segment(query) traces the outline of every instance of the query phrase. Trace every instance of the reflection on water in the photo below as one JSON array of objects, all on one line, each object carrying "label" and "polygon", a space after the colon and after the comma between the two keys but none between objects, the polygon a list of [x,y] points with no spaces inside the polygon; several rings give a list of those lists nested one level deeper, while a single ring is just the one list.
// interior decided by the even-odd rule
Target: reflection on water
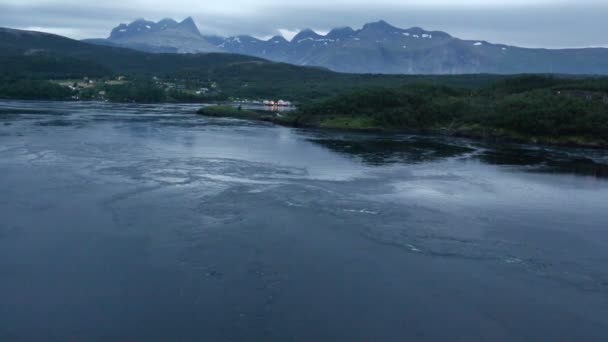
[{"label": "reflection on water", "polygon": [[310,139],[310,141],[323,146],[333,151],[356,156],[366,163],[372,165],[379,165],[397,163],[414,163],[461,156],[474,150],[468,147],[456,145],[440,141],[438,139],[419,137],[410,137],[404,138],[396,137],[389,139],[378,137],[374,138],[363,135],[351,140],[345,139],[329,139],[325,138],[317,139]]},{"label": "reflection on water", "polygon": [[389,164],[426,162],[448,158],[458,157],[475,159],[491,165],[520,167],[520,170],[532,172],[574,174],[591,176],[602,178],[608,177],[608,153],[602,150],[545,148],[525,145],[492,145],[460,139],[432,136],[406,136],[392,135],[388,137],[369,134],[360,134],[353,133],[329,138],[323,135],[308,140],[338,153],[357,157],[370,166],[379,166]]},{"label": "reflection on water", "polygon": [[[489,164],[509,166],[519,166],[526,167],[530,172],[559,173],[587,175],[602,178],[608,177],[608,164],[605,158],[605,153],[601,151],[583,150],[576,150],[568,149],[564,150],[545,148],[536,148],[521,146],[517,147],[511,146],[506,146],[485,150],[477,156],[481,160]],[[600,159],[594,160],[595,155],[600,155]]]}]

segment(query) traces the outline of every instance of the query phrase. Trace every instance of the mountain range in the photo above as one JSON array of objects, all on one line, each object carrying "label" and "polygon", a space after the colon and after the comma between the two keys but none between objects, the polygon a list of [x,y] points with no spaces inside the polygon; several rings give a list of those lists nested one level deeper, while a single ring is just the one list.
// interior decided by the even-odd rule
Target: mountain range
[{"label": "mountain range", "polygon": [[[202,84],[203,88],[215,83],[223,95],[238,98],[251,98],[286,99],[299,102],[328,97],[352,88],[371,87],[395,87],[407,84],[438,84],[469,88],[481,87],[506,77],[498,75],[383,75],[337,73],[324,68],[300,66],[237,54],[215,53],[180,54],[176,53],[150,53],[122,47],[92,44],[48,33],[5,28],[0,28],[0,91],[3,83],[10,88],[15,87],[16,80],[31,81],[68,80],[87,78],[108,80],[123,76],[132,81],[132,85],[143,84],[156,79],[160,82],[179,82],[183,84]],[[34,98],[45,98],[44,90],[40,90]]]},{"label": "mountain range", "polygon": [[404,29],[398,28],[384,21],[369,23],[356,30],[349,27],[336,28],[324,35],[309,29],[301,31],[290,40],[277,36],[264,40],[247,35],[229,37],[207,36],[201,34],[193,19],[189,17],[181,22],[166,18],[156,23],[140,19],[128,24],[121,24],[114,28],[107,39],[88,39],[88,43],[125,47],[155,53],[197,53],[220,52],[246,55],[298,65],[323,67],[337,72],[392,74],[461,74],[484,73],[507,74],[530,73],[593,74],[608,74],[608,48],[559,49],[539,49],[523,48],[502,44],[495,44],[482,40],[462,40],[442,31],[428,31],[418,27]]}]

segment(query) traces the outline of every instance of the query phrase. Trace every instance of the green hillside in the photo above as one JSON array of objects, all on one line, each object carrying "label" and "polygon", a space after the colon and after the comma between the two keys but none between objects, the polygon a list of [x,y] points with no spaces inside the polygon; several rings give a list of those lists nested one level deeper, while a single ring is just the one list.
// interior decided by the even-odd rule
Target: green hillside
[{"label": "green hillside", "polygon": [[69,79],[87,77],[104,77],[109,78],[121,75],[126,75],[133,79],[149,79],[153,77],[164,79],[217,83],[224,94],[231,97],[282,98],[298,101],[304,101],[334,95],[347,89],[366,86],[396,86],[415,83],[444,84],[448,85],[475,88],[486,85],[496,80],[499,76],[488,75],[432,76],[367,75],[338,73],[318,68],[296,66],[288,64],[271,62],[258,58],[239,55],[214,53],[210,54],[152,54],[116,47],[93,45],[50,34],[0,28],[0,77],[5,81],[20,78],[41,80],[48,79]]}]

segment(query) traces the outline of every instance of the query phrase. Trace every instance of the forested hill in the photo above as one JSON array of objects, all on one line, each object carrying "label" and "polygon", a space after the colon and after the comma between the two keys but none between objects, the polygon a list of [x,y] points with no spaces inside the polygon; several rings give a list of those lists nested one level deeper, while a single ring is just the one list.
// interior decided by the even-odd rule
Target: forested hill
[{"label": "forested hill", "polygon": [[282,98],[301,101],[329,96],[354,87],[371,86],[395,86],[407,83],[421,83],[445,84],[464,87],[479,87],[496,80],[498,76],[486,75],[432,76],[374,75],[337,73],[322,68],[296,66],[283,63],[272,62],[254,57],[240,55],[219,53],[199,54],[152,54],[118,47],[94,45],[51,34],[10,29],[0,29],[0,77],[4,79],[10,78],[43,79],[64,79],[88,77],[115,77],[123,74],[133,79],[150,79],[154,77],[185,80],[196,80],[216,83],[225,95],[233,97],[259,97]]},{"label": "forested hill", "polygon": [[466,136],[503,137],[520,139],[526,141],[608,147],[608,78],[591,78],[571,79],[542,76],[521,76],[505,79],[475,91],[447,86],[421,85],[386,88],[370,87],[343,93],[332,98],[308,103],[288,119],[290,124],[301,126],[349,129],[413,130],[445,131]]}]

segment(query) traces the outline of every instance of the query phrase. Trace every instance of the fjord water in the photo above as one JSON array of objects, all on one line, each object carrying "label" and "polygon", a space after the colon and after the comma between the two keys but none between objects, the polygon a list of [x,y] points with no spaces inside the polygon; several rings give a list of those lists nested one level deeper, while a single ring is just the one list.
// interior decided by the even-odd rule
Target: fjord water
[{"label": "fjord water", "polygon": [[387,135],[301,130],[238,120],[202,118],[193,114],[197,107],[186,105],[132,105],[89,103],[1,102],[0,111],[0,341],[338,341],[608,341],[608,152],[600,151],[485,144],[464,140],[423,136]]}]

